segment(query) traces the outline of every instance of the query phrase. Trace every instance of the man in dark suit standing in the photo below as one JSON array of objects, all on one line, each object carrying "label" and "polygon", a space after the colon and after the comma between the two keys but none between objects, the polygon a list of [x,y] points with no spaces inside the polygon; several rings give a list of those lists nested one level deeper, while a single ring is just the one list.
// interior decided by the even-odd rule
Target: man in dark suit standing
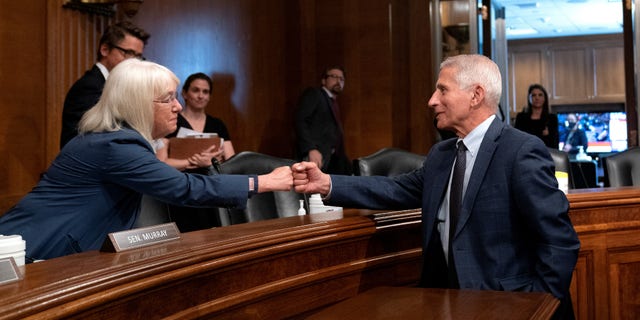
[{"label": "man in dark suit standing", "polygon": [[306,88],[299,100],[295,120],[295,126],[297,137],[297,143],[298,159],[313,162],[323,171],[329,173],[351,175],[351,162],[347,156],[344,147],[343,130],[337,98],[343,91],[345,79],[345,73],[343,67],[328,67],[323,73],[320,88]]},{"label": "man in dark suit standing", "polygon": [[294,185],[297,192],[322,193],[327,204],[348,207],[379,209],[405,209],[422,207],[423,245],[424,263],[421,284],[426,287],[435,287],[511,291],[533,291],[550,293],[562,301],[554,319],[574,319],[569,289],[580,246],[579,240],[568,215],[569,204],[565,194],[559,189],[554,174],[554,162],[541,140],[501,122],[495,115],[502,90],[499,68],[489,59],[480,55],[461,55],[449,58],[442,63],[435,91],[429,101],[429,106],[435,113],[438,128],[455,132],[457,137],[440,142],[432,147],[421,170],[395,177],[350,177],[325,174],[319,171],[314,163],[304,162],[293,165]]},{"label": "man in dark suit standing", "polygon": [[77,126],[83,114],[97,103],[101,95],[109,71],[122,61],[129,58],[143,59],[143,50],[150,35],[140,28],[125,20],[107,28],[101,37],[98,50],[98,62],[72,85],[65,98],[62,119],[62,128],[60,142],[60,149],[70,140],[77,135]]}]

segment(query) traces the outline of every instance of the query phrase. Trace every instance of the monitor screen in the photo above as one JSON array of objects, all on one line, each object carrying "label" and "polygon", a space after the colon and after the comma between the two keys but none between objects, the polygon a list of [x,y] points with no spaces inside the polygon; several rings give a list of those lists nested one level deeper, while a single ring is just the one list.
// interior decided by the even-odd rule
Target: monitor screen
[{"label": "monitor screen", "polygon": [[586,153],[607,153],[623,151],[627,149],[627,130],[626,113],[613,111],[606,112],[584,112],[558,113],[559,137],[559,149],[575,154],[579,152],[581,146]]}]

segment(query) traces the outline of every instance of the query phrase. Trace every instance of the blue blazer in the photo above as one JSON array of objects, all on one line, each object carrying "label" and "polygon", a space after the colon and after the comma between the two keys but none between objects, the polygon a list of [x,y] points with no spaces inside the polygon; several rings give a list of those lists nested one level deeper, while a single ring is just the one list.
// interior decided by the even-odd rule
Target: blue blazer
[{"label": "blue blazer", "polygon": [[70,141],[61,151],[36,186],[15,206],[0,217],[0,235],[20,234],[26,241],[26,256],[31,259],[47,259],[83,251],[99,249],[109,233],[131,229],[139,213],[142,194],[147,194],[162,201],[177,205],[211,207],[245,207],[248,195],[248,177],[240,175],[221,175],[209,176],[183,173],[158,160],[150,144],[135,130],[123,129],[115,132],[94,133],[78,136]]},{"label": "blue blazer", "polygon": [[[554,163],[542,141],[533,136],[513,128],[496,119],[491,124],[481,144],[464,197],[460,216],[452,243],[454,259],[461,288],[509,291],[531,291],[548,292],[560,299],[568,298],[571,278],[577,259],[580,246],[579,241],[568,215],[568,201],[563,192],[558,189],[554,173]],[[375,209],[406,209],[422,207],[423,249],[427,248],[432,237],[439,207],[446,190],[455,155],[455,139],[449,139],[435,145],[430,151],[421,170],[392,178],[384,177],[364,177],[332,176],[332,190],[328,204],[350,207],[363,207]],[[430,262],[429,257],[425,257],[425,265]],[[423,277],[433,276],[423,273]]]}]

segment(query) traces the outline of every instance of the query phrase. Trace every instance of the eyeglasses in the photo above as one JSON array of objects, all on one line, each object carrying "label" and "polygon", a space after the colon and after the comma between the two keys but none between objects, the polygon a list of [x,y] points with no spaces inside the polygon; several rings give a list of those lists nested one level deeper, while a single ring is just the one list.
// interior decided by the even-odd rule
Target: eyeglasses
[{"label": "eyeglasses", "polygon": [[146,60],[146,58],[141,54],[143,53],[138,53],[135,51],[130,49],[126,49],[118,46],[116,45],[111,45],[112,47],[121,51],[123,51],[122,52],[126,58],[136,58],[140,60]]},{"label": "eyeglasses", "polygon": [[326,77],[328,77],[339,80],[340,81],[345,81],[345,78],[341,76],[332,74],[327,74]]},{"label": "eyeglasses", "polygon": [[177,98],[175,92],[174,94],[170,94],[172,95],[164,99],[159,99],[153,100],[153,102],[165,104],[169,104],[174,102]]}]

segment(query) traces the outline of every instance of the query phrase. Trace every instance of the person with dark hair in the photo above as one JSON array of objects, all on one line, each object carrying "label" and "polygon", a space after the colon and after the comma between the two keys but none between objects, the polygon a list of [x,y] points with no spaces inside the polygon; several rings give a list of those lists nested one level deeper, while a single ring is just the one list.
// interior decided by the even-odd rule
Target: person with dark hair
[{"label": "person with dark hair", "polygon": [[350,175],[352,171],[351,161],[346,155],[343,136],[344,130],[336,97],[341,94],[344,88],[346,74],[342,67],[336,66],[325,68],[321,78],[321,87],[310,87],[303,92],[298,102],[295,118],[295,127],[297,138],[297,159],[315,162],[321,170],[328,173]]},{"label": "person with dark hair", "polygon": [[496,115],[502,90],[502,81],[498,66],[485,55],[460,55],[447,58],[441,65],[435,91],[427,104],[435,113],[438,128],[455,132],[458,138],[441,141],[432,147],[421,168],[399,176],[350,176],[327,174],[320,171],[315,162],[303,162],[292,165],[295,191],[302,193],[320,193],[327,205],[378,210],[422,208],[423,260],[421,286],[440,288],[534,292],[548,292],[561,301],[553,319],[574,319],[570,293],[570,286],[580,247],[579,239],[568,214],[569,204],[567,197],[559,188],[554,173],[554,163],[548,150],[541,140],[503,123]]},{"label": "person with dark hair", "polygon": [[559,145],[558,122],[558,118],[556,114],[550,113],[548,94],[545,88],[539,84],[532,84],[528,90],[528,103],[524,110],[517,114],[514,127],[528,133],[536,136],[543,140],[546,146],[554,149],[558,149]]},{"label": "person with dark hair", "polygon": [[[206,113],[206,109],[209,103],[212,91],[212,79],[204,73],[200,72],[188,76],[182,88],[182,95],[185,102],[185,106],[183,110],[178,116],[177,129],[172,133],[162,140],[161,147],[157,150],[159,158],[168,164],[180,170],[190,170],[203,171],[202,168],[207,168],[212,165],[212,159],[216,159],[220,163],[233,156],[235,152],[228,130],[223,121]],[[176,137],[182,128],[201,133],[215,133],[224,140],[220,150],[204,151],[193,155],[186,159],[180,159],[168,158],[169,140],[165,138]]]},{"label": "person with dark hair", "polygon": [[562,151],[569,153],[570,158],[574,159],[580,151],[586,152],[588,145],[588,139],[578,114],[568,114],[564,123],[563,126],[566,133],[564,138]]},{"label": "person with dark hair", "polygon": [[126,59],[135,58],[144,60],[143,50],[150,36],[147,32],[129,22],[123,21],[110,26],[102,33],[97,52],[98,62],[71,86],[65,98],[62,119],[62,127],[60,139],[60,146],[61,150],[78,132],[78,124],[83,114],[97,103],[102,93],[103,88],[110,71],[118,64]]}]

